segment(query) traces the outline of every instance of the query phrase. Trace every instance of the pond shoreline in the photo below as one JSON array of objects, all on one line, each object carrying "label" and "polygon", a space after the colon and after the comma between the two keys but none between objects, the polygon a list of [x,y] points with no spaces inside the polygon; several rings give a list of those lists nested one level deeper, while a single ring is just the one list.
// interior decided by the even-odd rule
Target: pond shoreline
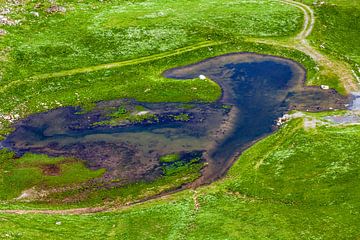
[{"label": "pond shoreline", "polygon": [[[210,183],[224,176],[228,170],[244,151],[258,141],[273,133],[277,128],[275,121],[289,111],[293,110],[308,111],[322,111],[330,109],[344,109],[350,98],[338,94],[333,90],[322,90],[318,87],[305,87],[306,71],[302,65],[289,59],[268,55],[249,53],[229,53],[192,64],[164,71],[163,76],[180,80],[193,79],[203,75],[206,81],[214,81],[222,87],[222,97],[214,103],[186,103],[193,106],[187,109],[183,107],[184,103],[146,103],[123,99],[97,103],[95,108],[87,112],[78,113],[79,109],[72,107],[59,108],[43,113],[35,114],[15,123],[15,130],[1,144],[21,155],[27,152],[52,156],[64,156],[82,159],[90,169],[104,168],[107,170],[101,181],[112,183],[108,186],[121,186],[139,181],[153,181],[163,174],[164,170],[158,162],[160,157],[168,154],[204,151],[203,157],[207,164],[201,171],[201,176],[197,180],[181,184],[176,191],[187,188],[193,188]],[[162,193],[169,194],[173,189]],[[120,182],[111,182],[121,178]]]}]

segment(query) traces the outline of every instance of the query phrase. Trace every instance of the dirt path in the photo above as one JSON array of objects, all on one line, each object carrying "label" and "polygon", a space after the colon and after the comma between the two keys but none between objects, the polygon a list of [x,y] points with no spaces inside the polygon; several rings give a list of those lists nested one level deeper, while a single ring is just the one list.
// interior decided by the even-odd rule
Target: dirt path
[{"label": "dirt path", "polygon": [[[303,52],[311,57],[320,65],[336,74],[342,81],[348,93],[352,92],[359,91],[359,85],[357,84],[349,66],[345,63],[337,60],[330,59],[312,47],[306,39],[312,32],[315,22],[315,18],[313,10],[308,6],[304,4],[290,0],[280,0],[281,2],[298,8],[302,10],[304,14],[304,23],[302,31],[294,38],[294,43],[283,42],[266,39],[252,39],[251,41],[268,44],[281,46],[296,49]],[[27,81],[33,81],[55,77],[59,77],[107,69],[142,63],[180,54],[183,53],[206,47],[222,44],[223,43],[207,41],[173,51],[154,55],[137,59],[89,67],[69,70],[54,73],[39,75],[32,78]],[[65,215],[88,214],[102,212],[107,212],[125,209],[135,205],[142,203],[146,201],[142,201],[123,206],[112,208],[103,207],[83,208],[60,210],[0,210],[0,214],[67,214]],[[195,193],[194,195],[194,203],[195,209],[199,209],[200,207]],[[173,192],[171,192],[158,198],[163,198],[169,196]],[[5,90],[10,86],[4,86],[6,89],[0,89],[0,93]],[[151,198],[149,201],[159,199],[157,198]]]},{"label": "dirt path", "polygon": [[303,27],[301,31],[292,41],[288,41],[284,42],[270,39],[251,39],[251,41],[273,45],[277,45],[298,50],[306,54],[310,57],[327,71],[332,73],[338,76],[344,87],[347,93],[356,92],[360,90],[360,87],[355,78],[351,70],[351,66],[344,62],[338,60],[332,59],[324,55],[309,44],[306,38],[310,35],[314,27],[315,23],[315,18],[314,11],[308,6],[302,3],[290,0],[278,0],[281,2],[295,7],[301,10],[304,14],[304,22]]},{"label": "dirt path", "polygon": [[315,24],[315,18],[313,10],[308,6],[304,4],[297,2],[289,0],[282,0],[282,2],[295,7],[298,8],[303,11],[304,15],[304,22],[302,31],[294,38],[298,40],[303,40],[307,38],[311,33]]},{"label": "dirt path", "polygon": [[[7,210],[7,209],[0,210],[0,214],[17,214],[21,215],[28,214],[33,214],[56,215],[77,215],[97,213],[104,212],[111,212],[125,210],[132,207],[143,204],[144,202],[148,203],[154,201],[163,200],[171,198],[176,193],[180,192],[186,188],[178,188],[170,191],[161,193],[157,195],[151,196],[147,198],[142,199],[120,205],[113,205],[115,204],[92,207],[81,208],[63,209],[56,210],[48,209],[33,209],[29,210],[17,209],[11,209]],[[197,193],[195,190],[193,197],[195,209],[199,209],[200,206],[197,199]]]},{"label": "dirt path", "polygon": [[25,83],[32,82],[58,77],[64,77],[73,75],[77,74],[93,72],[108,69],[118,68],[126,66],[133,65],[157,60],[173,56],[203,48],[224,44],[224,42],[204,41],[205,42],[200,42],[196,44],[181,48],[171,51],[139,58],[123,61],[97,65],[96,66],[92,66],[81,68],[79,68],[52,73],[38,75],[25,79],[21,80],[13,81],[6,85],[0,88],[0,93],[4,92],[11,87],[15,87],[21,84]]},{"label": "dirt path", "polygon": [[3,214],[17,214],[21,215],[26,214],[49,214],[68,215],[73,215],[88,214],[92,213],[105,212],[110,210],[110,209],[102,207],[96,207],[94,208],[81,208],[75,209],[55,210],[0,210],[0,213]]},{"label": "dirt path", "polygon": [[297,50],[301,51],[308,55],[316,61],[319,65],[324,67],[328,70],[332,72],[339,77],[345,88],[348,93],[359,91],[359,85],[356,81],[351,70],[351,66],[344,62],[336,60],[330,59],[312,47],[308,42],[306,38],[310,35],[314,27],[315,23],[315,18],[314,11],[308,6],[302,3],[289,0],[280,0],[283,2],[298,8],[302,10],[304,14],[304,25],[302,31],[296,36],[295,40],[297,40],[294,46]]}]

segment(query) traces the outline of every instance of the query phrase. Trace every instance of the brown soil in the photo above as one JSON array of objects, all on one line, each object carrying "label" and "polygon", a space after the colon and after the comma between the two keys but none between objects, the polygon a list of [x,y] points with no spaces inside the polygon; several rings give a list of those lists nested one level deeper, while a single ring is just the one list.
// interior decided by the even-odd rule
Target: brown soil
[{"label": "brown soil", "polygon": [[61,169],[59,165],[53,164],[49,164],[41,166],[43,174],[49,176],[59,176],[61,173]]}]

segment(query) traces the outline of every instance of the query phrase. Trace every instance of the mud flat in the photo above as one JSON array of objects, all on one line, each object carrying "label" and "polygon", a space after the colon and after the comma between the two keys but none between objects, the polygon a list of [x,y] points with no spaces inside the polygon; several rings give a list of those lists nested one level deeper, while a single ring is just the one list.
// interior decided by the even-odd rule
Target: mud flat
[{"label": "mud flat", "polygon": [[[90,169],[106,168],[106,173],[99,181],[120,185],[140,181],[151,181],[163,175],[161,157],[173,154],[182,156],[199,156],[206,164],[202,171],[202,177],[193,184],[198,185],[208,183],[224,175],[233,162],[242,151],[258,140],[276,130],[275,121],[290,110],[317,111],[332,109],[344,109],[349,100],[332,90],[322,90],[316,87],[304,87],[306,72],[298,63],[281,58],[250,53],[235,53],[208,59],[198,63],[169,70],[163,73],[165,77],[185,80],[199,77],[205,80],[210,79],[217,82],[223,88],[223,96],[215,103],[192,103],[186,106],[182,103],[144,103],[124,99],[97,103],[93,110],[83,112],[79,107],[65,107],[33,115],[14,124],[15,130],[0,144],[16,152],[18,156],[28,152],[46,154],[50,156],[68,156],[84,160]],[[188,157],[183,160],[188,161]]]}]

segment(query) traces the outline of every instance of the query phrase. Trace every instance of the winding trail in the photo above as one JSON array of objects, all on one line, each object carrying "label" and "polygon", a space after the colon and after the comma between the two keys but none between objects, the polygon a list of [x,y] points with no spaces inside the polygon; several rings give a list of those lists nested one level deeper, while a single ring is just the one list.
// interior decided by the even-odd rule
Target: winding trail
[{"label": "winding trail", "polygon": [[308,6],[302,3],[289,0],[281,0],[285,3],[296,7],[300,9],[304,12],[304,26],[302,31],[294,38],[298,41],[295,45],[296,49],[301,51],[313,58],[319,65],[324,67],[338,76],[340,80],[343,84],[347,93],[350,93],[359,90],[359,85],[354,77],[353,73],[351,71],[351,66],[341,61],[331,59],[321,53],[312,47],[308,42],[306,38],[310,35],[314,27],[315,23],[315,18],[314,11]]},{"label": "winding trail", "polygon": [[100,207],[95,207],[91,208],[82,208],[74,209],[54,210],[45,210],[40,209],[28,210],[20,210],[22,209],[16,210],[1,210],[0,213],[3,214],[16,214],[20,215],[27,214],[47,214],[69,215],[73,215],[88,214],[102,212],[110,211],[110,208]]},{"label": "winding trail", "polygon": [[294,38],[301,41],[302,41],[306,39],[311,33],[315,24],[315,18],[313,10],[308,6],[304,4],[297,2],[289,0],[282,0],[282,2],[295,7],[298,8],[303,11],[304,15],[304,22],[302,31]]},{"label": "winding trail", "polygon": [[[255,42],[281,46],[296,49],[308,55],[316,61],[322,67],[338,76],[348,93],[352,92],[359,91],[360,89],[355,77],[351,71],[351,67],[346,63],[336,60],[330,59],[312,47],[306,39],[311,33],[315,24],[315,18],[314,11],[309,6],[302,3],[291,0],[278,0],[279,2],[290,5],[299,9],[304,13],[304,22],[302,30],[295,38],[285,42],[271,39],[250,38],[247,40]],[[0,93],[4,92],[11,87],[15,87],[24,83],[32,82],[42,80],[58,77],[64,77],[84,73],[88,73],[108,69],[118,68],[126,66],[139,64],[177,55],[203,48],[224,44],[227,42],[205,41],[171,51],[170,51],[139,58],[117,62],[67,70],[51,73],[36,75],[26,79],[13,81],[0,88]]]},{"label": "winding trail", "polygon": [[[308,42],[306,38],[311,34],[315,24],[315,20],[314,11],[308,6],[299,2],[288,0],[279,0],[279,2],[293,6],[301,10],[304,14],[304,23],[302,29],[295,38],[290,41],[281,41],[270,39],[248,38],[249,41],[285,47],[295,49],[305,53],[315,60],[321,66],[335,74],[339,77],[348,93],[352,92],[359,91],[359,84],[356,83],[356,80],[351,71],[351,67],[346,63],[336,60],[330,59],[312,47]],[[226,42],[205,41],[186,47],[171,51],[131,60],[81,68],[34,76],[27,80],[17,81],[12,82],[4,87],[0,88],[0,93],[11,87],[24,82],[34,81],[57,77],[63,77],[77,74],[90,72],[138,64],[160,59],[203,48],[223,44]],[[81,208],[58,210],[37,209],[29,210],[0,210],[0,214],[52,214],[69,215],[90,214],[92,213],[118,211],[146,202],[170,197],[174,192],[165,193],[146,199],[121,206],[113,207],[105,207],[107,206],[97,207]],[[196,191],[193,198],[196,211],[200,206],[197,199]]]},{"label": "winding trail", "polygon": [[0,93],[4,92],[11,87],[15,87],[21,84],[25,83],[38,81],[52,78],[69,76],[77,74],[94,72],[109,69],[118,68],[131,65],[135,65],[143,63],[157,60],[172,56],[179,55],[183,53],[189,52],[203,48],[224,44],[226,42],[212,41],[205,41],[171,51],[161,53],[139,58],[117,62],[110,63],[93,66],[86,67],[67,70],[57,72],[38,75],[33,76],[27,79],[21,80],[13,81],[6,85],[0,88]]},{"label": "winding trail", "polygon": [[250,41],[267,44],[280,46],[295,49],[301,51],[309,56],[320,66],[324,68],[323,72],[329,72],[335,74],[339,78],[343,85],[347,93],[356,92],[360,90],[359,84],[356,79],[351,70],[351,66],[344,62],[338,60],[332,59],[324,55],[310,45],[306,38],[311,34],[315,24],[315,15],[313,10],[309,6],[302,3],[291,0],[278,0],[285,4],[290,5],[299,9],[304,13],[304,22],[303,27],[300,33],[293,39],[286,41],[277,40],[269,39],[259,39],[255,38],[251,39],[247,39]]}]

